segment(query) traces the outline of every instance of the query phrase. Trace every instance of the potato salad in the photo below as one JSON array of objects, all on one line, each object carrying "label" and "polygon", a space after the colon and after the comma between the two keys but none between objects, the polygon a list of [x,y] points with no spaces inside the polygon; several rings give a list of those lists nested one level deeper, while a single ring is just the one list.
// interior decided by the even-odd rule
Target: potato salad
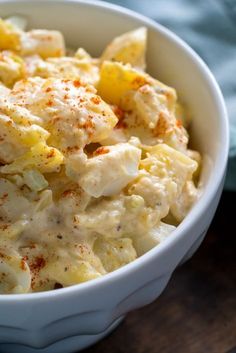
[{"label": "potato salad", "polygon": [[0,294],[26,293],[50,290],[69,286],[100,277],[131,262],[163,241],[185,217],[198,196],[197,182],[201,157],[199,153],[188,148],[187,116],[183,107],[179,102],[175,90],[147,74],[145,56],[147,40],[147,29],[142,27],[116,37],[105,49],[99,58],[93,58],[84,48],[66,49],[62,32],[43,29],[27,30],[25,20],[16,16],[0,21]]}]

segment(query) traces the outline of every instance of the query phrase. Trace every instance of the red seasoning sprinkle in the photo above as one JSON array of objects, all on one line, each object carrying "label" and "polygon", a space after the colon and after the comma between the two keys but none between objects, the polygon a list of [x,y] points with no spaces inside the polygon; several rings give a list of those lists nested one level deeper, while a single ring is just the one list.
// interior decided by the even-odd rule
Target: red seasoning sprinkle
[{"label": "red seasoning sprinkle", "polygon": [[120,108],[116,105],[115,105],[111,106],[111,107],[114,113],[117,117],[119,119],[115,127],[116,129],[127,128],[127,124],[124,120],[125,118],[125,112]]},{"label": "red seasoning sprinkle", "polygon": [[96,151],[95,149],[94,154],[96,156],[109,153],[110,149],[109,151],[109,148],[105,147],[101,146],[103,147],[99,147]]},{"label": "red seasoning sprinkle", "polygon": [[55,151],[53,148],[47,155],[47,159],[51,158],[55,156]]},{"label": "red seasoning sprinkle", "polygon": [[116,105],[114,105],[111,107],[115,115],[120,119],[124,118],[124,111]]},{"label": "red seasoning sprinkle", "polygon": [[145,78],[143,77],[136,77],[132,82],[132,84],[139,87],[145,85],[147,82]]},{"label": "red seasoning sprinkle", "polygon": [[37,257],[35,257],[34,262],[30,264],[30,269],[33,271],[40,271],[44,266],[45,268],[46,263],[45,259],[41,256],[41,257],[39,256]]},{"label": "red seasoning sprinkle", "polygon": [[80,81],[78,80],[74,80],[73,83],[74,87],[80,87],[81,85]]},{"label": "red seasoning sprinkle", "polygon": [[50,100],[45,104],[48,106],[52,106],[53,104],[54,103]]},{"label": "red seasoning sprinkle", "polygon": [[156,126],[154,130],[154,136],[157,136],[162,135],[166,133],[167,133],[167,132],[169,128],[169,124],[166,118],[165,114],[162,113],[162,111],[159,115],[159,119]]},{"label": "red seasoning sprinkle", "polygon": [[27,267],[26,268],[26,263],[24,257],[22,260],[21,258],[20,267],[23,271],[26,271]]},{"label": "red seasoning sprinkle", "polygon": [[73,190],[67,189],[69,190],[65,190],[62,194],[62,197],[66,197],[71,196],[69,197],[76,196],[76,194],[75,190]]},{"label": "red seasoning sprinkle", "polygon": [[87,129],[85,130],[89,130],[91,131],[86,131],[90,134],[92,133],[91,130],[94,129],[94,124],[92,120],[92,118],[94,117],[90,116],[89,117],[90,120],[88,120],[83,124],[83,128]]},{"label": "red seasoning sprinkle", "polygon": [[101,102],[101,98],[99,96],[95,96],[90,98],[91,102],[97,105]]},{"label": "red seasoning sprinkle", "polygon": [[127,123],[124,121],[125,117],[125,116],[121,118],[120,118],[115,127],[117,129],[123,129],[127,128]]}]

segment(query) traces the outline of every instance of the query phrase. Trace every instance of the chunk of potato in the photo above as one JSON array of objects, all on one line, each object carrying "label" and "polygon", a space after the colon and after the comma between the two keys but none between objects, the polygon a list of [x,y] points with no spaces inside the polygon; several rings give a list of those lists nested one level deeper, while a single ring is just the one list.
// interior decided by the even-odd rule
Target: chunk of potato
[{"label": "chunk of potato", "polygon": [[104,51],[101,57],[101,61],[108,60],[116,61],[124,63],[128,63],[137,68],[145,70],[146,65],[145,58],[147,38],[147,29],[144,27],[140,27],[140,28],[126,33],[113,39],[113,40],[107,47]]},{"label": "chunk of potato", "polygon": [[110,196],[114,194],[119,193],[122,189],[124,187],[138,175],[138,168],[141,156],[141,150],[128,143],[121,143],[113,146],[101,147],[95,151],[95,157],[88,159],[85,165],[78,172],[78,182],[85,192],[96,198],[102,196]]},{"label": "chunk of potato", "polygon": [[[5,106],[1,105],[1,109],[4,114],[0,114],[0,160],[5,163],[11,163],[17,158],[22,155],[32,146],[39,142],[45,141],[49,137],[49,133],[43,128],[36,124],[30,124],[30,120],[34,121],[34,117],[26,110],[28,109],[21,108],[18,110],[12,109],[12,106]],[[22,124],[26,121],[26,125]]]},{"label": "chunk of potato", "polygon": [[156,92],[165,96],[167,101],[167,106],[170,111],[174,111],[176,99],[176,93],[174,89],[165,85],[159,81],[153,78],[147,74],[133,68],[129,64],[125,65],[118,62],[104,61],[101,67],[100,75],[100,79],[98,83],[98,94],[107,102],[111,104],[121,105],[121,107],[125,109],[125,102],[124,98],[127,93],[132,90],[136,91],[138,89],[144,85],[148,84],[152,86]]},{"label": "chunk of potato", "polygon": [[[54,282],[59,283],[64,287],[65,287],[80,283],[100,277],[102,275],[87,261],[73,261],[65,262],[65,259],[61,259],[61,261],[57,261],[51,262],[41,271],[43,275],[51,281],[56,281]],[[65,272],[65,268],[67,269]]]},{"label": "chunk of potato", "polygon": [[1,177],[0,180],[0,221],[2,220],[5,222],[11,222],[12,224],[21,218],[23,214],[27,213],[31,206],[29,201],[25,198],[21,190],[15,184],[11,182],[7,179]]},{"label": "chunk of potato", "polygon": [[10,94],[10,99],[15,105],[24,106],[33,114],[43,119],[43,125],[51,134],[49,141],[50,144],[64,150],[71,151],[71,149],[83,147],[87,144],[93,142],[98,142],[108,137],[109,133],[116,124],[118,120],[109,105],[104,102],[100,97],[96,95],[96,90],[93,86],[85,84],[79,80],[59,79],[54,78],[44,79],[37,77],[17,82]]},{"label": "chunk of potato", "polygon": [[197,162],[189,157],[183,153],[165,144],[159,144],[155,146],[147,146],[146,149],[148,151],[147,158],[141,161],[141,167],[148,171],[150,174],[155,175],[162,177],[167,173],[168,176],[171,177],[174,182],[176,182],[178,191],[177,196],[181,193],[183,187],[187,180],[191,180],[193,174],[198,166]]},{"label": "chunk of potato", "polygon": [[22,32],[21,39],[21,45],[20,47],[21,51],[21,55],[25,56],[28,55],[39,54],[42,58],[55,57],[59,57],[65,55],[65,46],[64,39],[62,35],[59,31],[55,31],[43,30],[38,29],[36,30],[32,30],[28,32]]},{"label": "chunk of potato", "polygon": [[138,254],[138,256],[140,256],[147,252],[170,236],[173,231],[174,231],[176,227],[172,225],[164,223],[165,222],[161,222],[148,232],[142,236],[134,237],[134,246]]},{"label": "chunk of potato", "polygon": [[48,58],[44,61],[39,55],[34,55],[26,58],[27,74],[29,76],[38,76],[43,78],[47,78],[52,77],[57,78],[72,79],[70,80],[80,79],[87,83],[95,85],[99,78],[99,70],[97,66],[92,63],[92,60],[88,59],[79,59],[76,57],[66,57],[52,58]]},{"label": "chunk of potato", "polygon": [[19,50],[20,48],[20,33],[17,29],[17,28],[13,26],[10,22],[5,21],[1,19],[0,20],[0,49],[3,50],[9,49],[12,50]]},{"label": "chunk of potato", "polygon": [[29,267],[25,260],[21,257],[15,252],[10,252],[8,249],[8,252],[3,252],[0,248],[0,294],[4,294],[13,293],[15,294],[20,293],[26,293],[30,290],[31,280],[31,276]]},{"label": "chunk of potato", "polygon": [[132,240],[128,238],[114,239],[103,239],[100,236],[96,241],[94,245],[94,250],[95,254],[99,257],[106,271],[109,272],[113,271],[135,260],[137,256],[136,252],[132,244]]},{"label": "chunk of potato", "polygon": [[128,91],[132,90],[136,90],[140,87],[147,83],[147,78],[145,74],[136,70],[129,65],[124,65],[118,62],[104,61],[101,67],[100,76],[100,80],[98,84],[98,92],[105,101],[109,103],[119,105],[121,99]]},{"label": "chunk of potato", "polygon": [[19,157],[13,162],[0,168],[1,173],[10,173],[8,174],[21,173],[24,169],[34,168],[38,169],[41,173],[48,173],[57,171],[63,162],[64,158],[61,152],[55,148],[47,146],[45,143],[41,142],[31,147],[30,151],[27,152],[23,155]]},{"label": "chunk of potato", "polygon": [[25,73],[23,60],[18,56],[12,52],[8,51],[2,51],[0,54],[0,79],[3,83],[5,85],[9,87],[10,87],[17,81],[23,78]]}]

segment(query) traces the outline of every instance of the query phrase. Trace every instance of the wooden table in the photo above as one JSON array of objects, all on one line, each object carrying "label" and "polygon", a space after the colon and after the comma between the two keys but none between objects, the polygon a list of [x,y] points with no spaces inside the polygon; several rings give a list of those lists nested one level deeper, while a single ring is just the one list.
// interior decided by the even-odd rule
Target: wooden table
[{"label": "wooden table", "polygon": [[85,353],[236,353],[236,232],[235,228],[236,214],[236,193],[225,193],[222,198],[217,212],[206,239],[196,254],[190,260],[177,270],[163,294],[152,304],[129,314],[124,321],[112,334],[96,345],[86,350]]}]

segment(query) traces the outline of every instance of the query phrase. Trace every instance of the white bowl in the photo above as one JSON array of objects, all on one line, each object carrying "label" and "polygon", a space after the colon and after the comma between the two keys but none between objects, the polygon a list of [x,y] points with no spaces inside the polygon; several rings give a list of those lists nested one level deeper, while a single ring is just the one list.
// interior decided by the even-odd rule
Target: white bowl
[{"label": "white bowl", "polygon": [[18,14],[28,17],[30,28],[44,28],[57,29],[63,32],[68,45],[73,47],[82,46],[94,55],[99,55],[104,47],[114,36],[142,25],[149,29],[148,58],[148,71],[155,77],[176,88],[182,101],[186,102],[193,115],[192,130],[192,140],[195,146],[204,156],[202,175],[202,196],[183,222],[177,228],[170,237],[161,244],[130,264],[103,277],[83,284],[48,292],[20,295],[0,295],[0,352],[29,353],[27,352],[64,353],[73,352],[88,346],[100,339],[116,326],[120,319],[128,312],[151,302],[157,298],[164,289],[176,267],[196,250],[203,238],[215,212],[222,189],[227,160],[229,139],[227,114],[222,96],[216,81],[202,60],[181,40],[167,29],[144,17],[128,10],[105,3],[93,1],[27,0],[0,0],[0,13],[2,17]]}]

